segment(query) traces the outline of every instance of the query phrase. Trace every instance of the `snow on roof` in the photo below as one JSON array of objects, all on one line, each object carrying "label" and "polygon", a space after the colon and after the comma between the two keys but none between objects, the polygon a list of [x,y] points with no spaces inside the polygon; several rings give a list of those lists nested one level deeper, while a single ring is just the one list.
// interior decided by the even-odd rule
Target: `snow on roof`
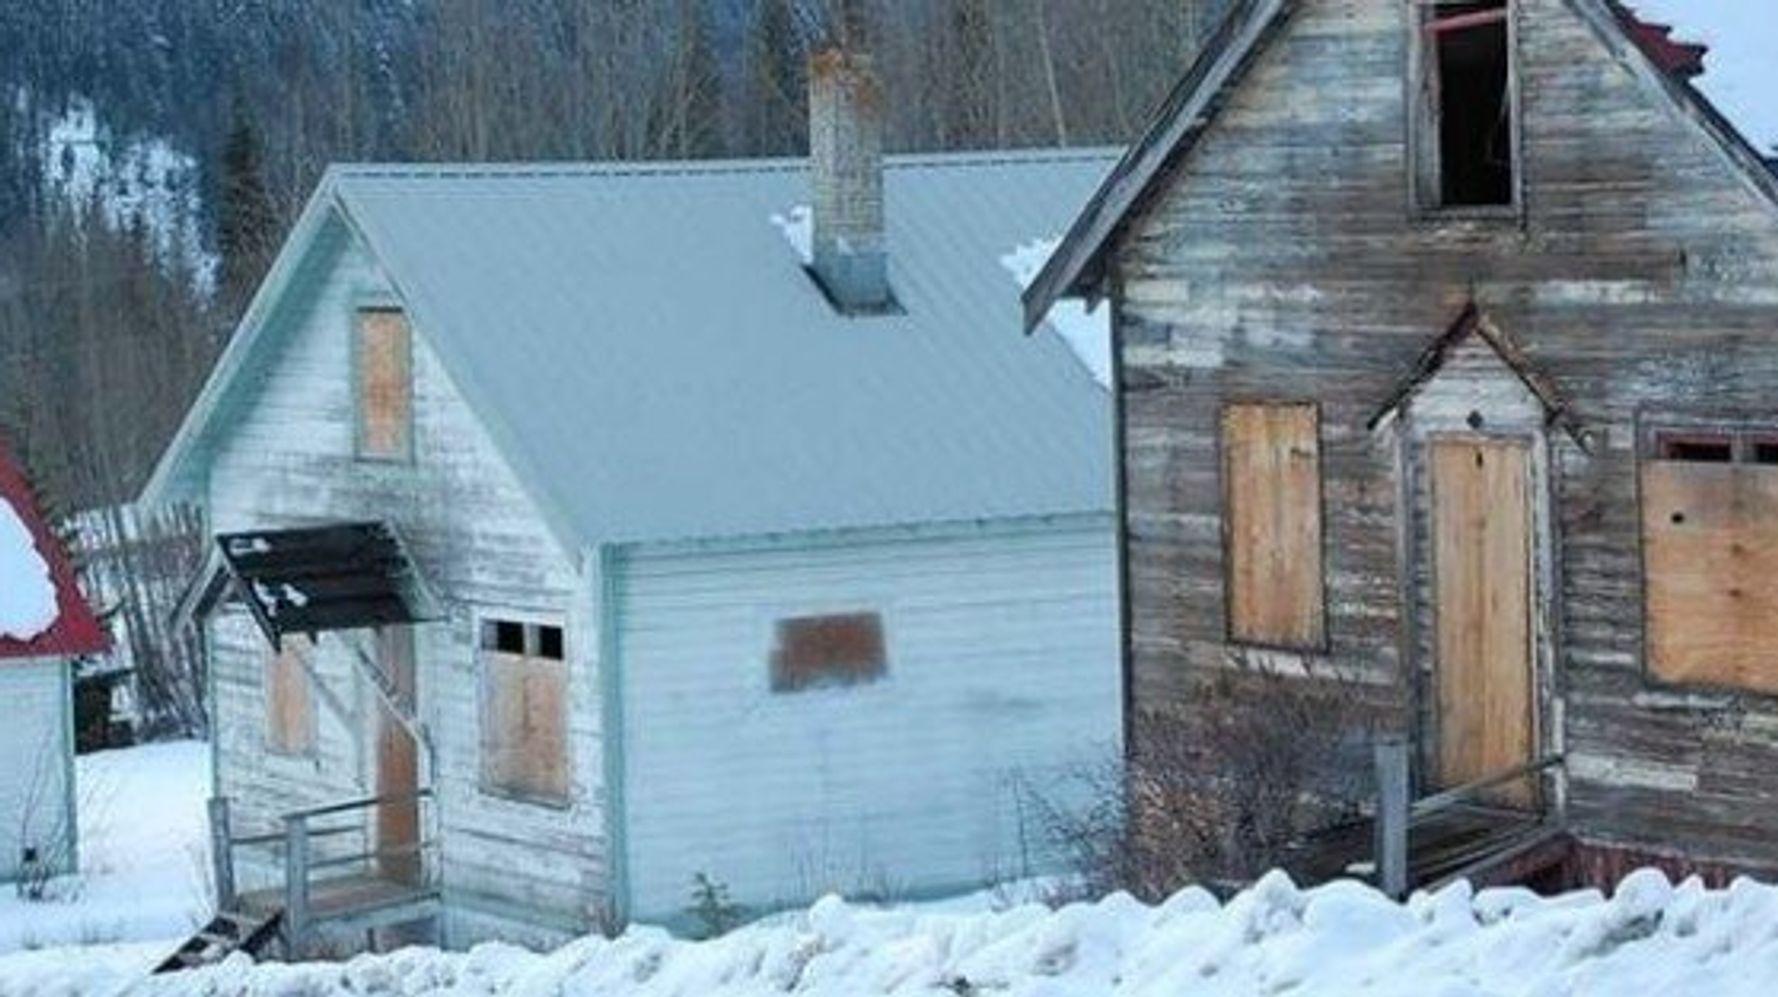
[{"label": "snow on roof", "polygon": [[0,440],[0,660],[76,656],[101,653],[109,646],[106,633],[81,595],[64,549],[42,519],[24,476]]},{"label": "snow on roof", "polygon": [[[1052,306],[1046,321],[1066,341],[1077,357],[1100,385],[1109,388],[1112,380],[1110,309],[1101,305],[1090,308],[1084,299],[1069,299]],[[1001,258],[1001,263],[1011,272],[1022,290],[1028,288],[1061,242],[1060,235],[1023,244]]]},{"label": "snow on roof", "polygon": [[36,549],[34,541],[21,516],[8,499],[0,495],[0,636],[22,641],[32,640],[48,629],[57,619],[56,593],[47,564]]}]

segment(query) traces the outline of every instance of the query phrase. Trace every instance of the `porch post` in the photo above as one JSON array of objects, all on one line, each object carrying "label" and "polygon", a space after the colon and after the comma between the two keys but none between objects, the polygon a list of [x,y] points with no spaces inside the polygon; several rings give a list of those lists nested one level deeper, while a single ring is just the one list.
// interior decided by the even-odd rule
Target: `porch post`
[{"label": "porch post", "polygon": [[1409,748],[1407,738],[1401,734],[1383,734],[1377,739],[1374,749],[1378,793],[1375,823],[1375,868],[1378,888],[1393,899],[1401,899],[1408,890],[1408,836],[1410,812],[1409,785]]},{"label": "porch post", "polygon": [[208,809],[212,870],[214,879],[215,901],[218,912],[229,910],[236,904],[237,896],[232,857],[232,836],[230,803],[227,797],[217,796],[208,799]]},{"label": "porch post", "polygon": [[302,959],[304,953],[309,916],[308,905],[309,896],[308,885],[309,843],[305,816],[298,814],[285,817],[285,831],[286,873],[284,921],[287,956],[293,961]]}]

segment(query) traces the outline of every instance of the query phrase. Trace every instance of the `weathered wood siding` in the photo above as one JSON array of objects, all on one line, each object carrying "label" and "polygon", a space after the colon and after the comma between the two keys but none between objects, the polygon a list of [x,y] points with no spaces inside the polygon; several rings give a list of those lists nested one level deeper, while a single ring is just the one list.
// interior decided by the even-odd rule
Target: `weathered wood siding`
[{"label": "weathered wood siding", "polygon": [[[633,552],[622,563],[620,586],[626,789],[634,914],[641,919],[683,918],[698,872],[727,885],[736,900],[757,909],[810,899],[827,890],[904,896],[967,888],[1053,866],[1033,799],[1020,800],[1020,781],[1054,803],[1069,799],[1068,773],[1078,766],[1116,760],[1120,739],[1114,547],[1108,516],[1055,522],[873,533],[826,541],[799,539],[743,546]],[[881,612],[888,668],[875,682],[774,693],[770,682],[776,622],[789,616]]]},{"label": "weathered wood siding", "polygon": [[1778,835],[1778,707],[1771,698],[1659,687],[1645,672],[1635,434],[1637,411],[1713,410],[1769,417],[1778,391],[1778,232],[1772,212],[1705,136],[1610,51],[1564,0],[1520,0],[1524,222],[1429,222],[1410,212],[1407,105],[1408,4],[1373,0],[1306,0],[1197,147],[1127,228],[1112,266],[1121,350],[1134,690],[1137,705],[1185,707],[1194,674],[1264,655],[1226,642],[1216,428],[1225,399],[1311,401],[1321,404],[1331,659],[1387,682],[1404,716],[1415,705],[1405,661],[1394,428],[1371,434],[1365,423],[1473,295],[1569,400],[1591,439],[1590,453],[1555,432],[1548,445],[1560,569],[1551,596],[1561,648],[1557,673],[1574,821],[1585,834],[1651,843],[1680,841],[1712,858],[1771,860]]},{"label": "weathered wood siding", "polygon": [[0,729],[0,805],[0,884],[17,879],[25,847],[56,860],[59,868],[69,869],[74,859],[71,836],[74,832],[71,715],[66,662],[59,660],[0,662],[0,702],[5,704],[7,720]]},{"label": "weathered wood siding", "polygon": [[[443,827],[442,880],[451,908],[449,935],[459,945],[493,933],[543,940],[593,925],[606,903],[597,649],[589,580],[558,547],[529,499],[450,380],[416,322],[412,357],[414,462],[355,460],[352,335],[357,308],[397,303],[373,261],[336,222],[292,288],[278,331],[281,342],[216,452],[207,493],[214,531],[286,527],[342,519],[375,518],[394,521],[450,613],[446,621],[421,627],[415,635],[420,716],[431,732],[436,757],[421,772],[439,790],[438,817]],[[219,791],[235,799],[242,823],[261,828],[285,810],[369,794],[375,785],[376,698],[359,683],[339,637],[323,636],[315,661],[335,702],[319,697],[319,744],[312,758],[280,757],[264,751],[262,661],[267,646],[242,613],[218,619],[214,632]],[[543,807],[492,796],[480,790],[478,614],[484,611],[566,623],[571,663],[572,790],[568,807]],[[521,931],[528,920],[555,934]]]}]

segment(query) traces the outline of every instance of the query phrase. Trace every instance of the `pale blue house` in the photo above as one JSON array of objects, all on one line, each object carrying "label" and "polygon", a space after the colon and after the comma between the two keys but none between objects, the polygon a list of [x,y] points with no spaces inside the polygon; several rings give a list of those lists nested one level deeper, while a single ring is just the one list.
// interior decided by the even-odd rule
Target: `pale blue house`
[{"label": "pale blue house", "polygon": [[249,928],[280,912],[295,943],[332,922],[356,929],[434,917],[454,946],[498,936],[539,944],[629,920],[682,921],[700,874],[755,911],[830,891],[931,896],[1053,866],[1019,788],[1119,749],[1121,714],[1110,397],[1058,334],[1020,335],[1019,284],[1002,258],[1063,229],[1113,161],[1102,151],[883,158],[844,64],[817,81],[815,161],[608,165],[345,167],[330,170],[149,488],[149,500],[201,502],[220,540],[214,573],[192,595],[214,651],[215,779],[223,900]]}]

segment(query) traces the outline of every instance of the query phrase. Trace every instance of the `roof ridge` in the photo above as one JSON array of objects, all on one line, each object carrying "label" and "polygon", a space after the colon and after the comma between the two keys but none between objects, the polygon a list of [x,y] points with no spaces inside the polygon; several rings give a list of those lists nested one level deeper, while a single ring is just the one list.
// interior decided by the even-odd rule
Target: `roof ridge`
[{"label": "roof ridge", "polygon": [[[808,170],[807,158],[775,157],[750,159],[557,161],[458,163],[441,162],[409,163],[334,163],[328,172],[345,179],[468,179],[472,178],[517,179],[642,176],[655,177],[797,173]],[[885,156],[885,168],[895,170],[1086,162],[1117,157],[1122,147],[1106,146],[1073,146],[1053,148],[901,153]]]}]

